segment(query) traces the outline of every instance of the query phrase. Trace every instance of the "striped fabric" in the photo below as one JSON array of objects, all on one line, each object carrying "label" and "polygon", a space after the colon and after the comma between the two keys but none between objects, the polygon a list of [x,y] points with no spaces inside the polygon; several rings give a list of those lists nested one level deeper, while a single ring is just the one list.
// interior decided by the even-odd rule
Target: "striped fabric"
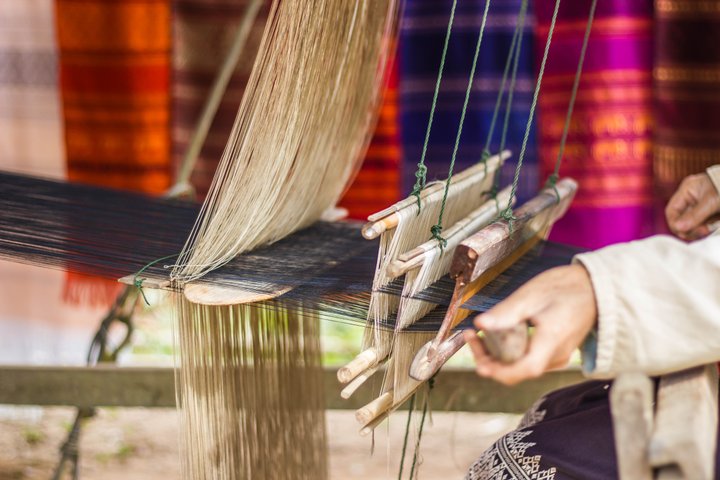
[{"label": "striped fabric", "polygon": [[[569,213],[554,227],[552,239],[592,248],[645,236],[652,233],[652,51],[653,33],[651,0],[605,0],[599,1],[560,175],[573,176],[579,183],[579,191]],[[554,167],[591,1],[562,2],[541,93],[538,126],[542,176],[544,180]],[[536,59],[541,58],[555,0],[537,0],[536,5],[538,24],[536,32]]]},{"label": "striped fabric", "polygon": [[653,73],[655,100],[654,170],[659,199],[661,208],[681,179],[690,174],[701,172],[710,165],[720,163],[720,2],[689,0],[655,0],[655,61]]},{"label": "striped fabric", "polygon": [[[407,0],[400,35],[400,93],[401,129],[403,153],[402,172],[402,186],[404,195],[410,191],[414,182],[414,172],[420,157],[441,56],[452,0]],[[485,2],[477,0],[458,2],[427,158],[428,180],[446,177],[457,130],[469,72]],[[457,171],[480,160],[520,6],[520,0],[494,0],[491,5],[457,161]],[[534,86],[532,36],[534,19],[531,13],[526,22],[514,101],[510,120],[507,148],[512,149],[516,161],[526,124],[532,90]],[[530,138],[519,190],[520,196],[524,198],[537,191],[537,165],[534,134]],[[514,161],[510,161],[504,172],[503,183],[509,183],[514,172]],[[496,139],[492,150],[498,149],[500,128],[496,128]]]},{"label": "striped fabric", "polygon": [[365,219],[371,214],[381,210],[400,199],[400,168],[401,154],[399,117],[398,110],[397,69],[395,64],[389,76],[376,128],[364,161],[355,179],[341,201],[340,206],[348,209],[351,218],[360,219]]},{"label": "striped fabric", "polygon": [[[221,66],[250,0],[173,0],[173,13],[172,138],[173,160],[175,167],[179,167],[218,71]],[[214,173],[231,131],[262,36],[268,9],[263,7],[258,15],[243,53],[228,86],[198,159],[191,181],[199,197],[204,198],[212,181]]]},{"label": "striped fabric", "polygon": [[69,180],[160,194],[170,186],[169,78],[170,74],[170,0],[56,0],[56,17],[60,57],[60,69],[68,176]]}]

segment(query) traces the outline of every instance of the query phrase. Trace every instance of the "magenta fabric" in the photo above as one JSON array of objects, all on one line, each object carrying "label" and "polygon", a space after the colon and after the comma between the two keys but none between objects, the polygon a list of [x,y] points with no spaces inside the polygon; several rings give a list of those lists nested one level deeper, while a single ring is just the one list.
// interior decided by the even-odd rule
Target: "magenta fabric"
[{"label": "magenta fabric", "polygon": [[[653,6],[652,0],[599,0],[560,175],[575,178],[580,186],[576,199],[566,216],[555,225],[551,239],[585,247],[594,248],[647,236],[653,233],[652,120]],[[541,176],[544,181],[554,168],[591,2],[587,0],[562,1],[542,87],[537,121]],[[535,51],[536,65],[540,64],[554,6],[555,0],[537,0],[536,5],[537,25],[535,33]]]}]

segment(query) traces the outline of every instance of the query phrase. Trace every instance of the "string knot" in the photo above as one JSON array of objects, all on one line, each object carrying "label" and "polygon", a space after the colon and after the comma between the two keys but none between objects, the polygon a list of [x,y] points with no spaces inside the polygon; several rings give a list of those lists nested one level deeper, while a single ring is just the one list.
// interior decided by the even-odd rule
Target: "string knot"
[{"label": "string knot", "polygon": [[559,178],[558,174],[557,173],[554,173],[550,174],[545,184],[545,188],[552,188],[555,193],[556,197],[556,203],[560,203],[560,195],[556,185]]},{"label": "string knot", "polygon": [[425,188],[426,184],[427,167],[421,162],[417,164],[417,169],[415,173],[416,181],[412,190],[411,195],[415,196],[417,200],[418,210],[417,215],[420,215],[421,203],[420,192]]},{"label": "string knot", "polygon": [[136,287],[141,295],[146,304],[146,305],[150,306],[150,304],[146,296],[143,288],[142,285],[145,279],[139,277],[139,276],[140,271],[135,277],[133,283],[134,287]]},{"label": "string knot", "polygon": [[140,277],[141,274],[150,267],[160,262],[172,258],[177,257],[181,254],[173,254],[156,259],[143,266],[140,270],[135,273],[133,281],[133,285],[138,289],[146,304],[150,307],[150,304],[145,294],[142,286],[145,279]]},{"label": "string knot", "polygon": [[445,248],[447,245],[447,240],[442,237],[441,233],[443,229],[443,227],[439,224],[437,224],[432,226],[430,230],[433,238],[439,242],[441,249]]},{"label": "string knot", "polygon": [[490,151],[486,148],[484,148],[481,155],[481,162],[483,163],[485,176],[487,176],[488,172],[487,160],[490,158]]},{"label": "string knot", "polygon": [[509,207],[508,207],[500,213],[500,218],[501,218],[508,222],[510,233],[514,232],[513,231],[513,222],[518,219],[514,215],[513,210]]}]

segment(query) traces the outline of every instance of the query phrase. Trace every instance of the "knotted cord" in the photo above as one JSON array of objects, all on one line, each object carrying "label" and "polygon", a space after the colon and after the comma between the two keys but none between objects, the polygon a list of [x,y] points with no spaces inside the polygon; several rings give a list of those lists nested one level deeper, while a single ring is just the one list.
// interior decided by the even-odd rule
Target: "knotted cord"
[{"label": "knotted cord", "polygon": [[420,212],[421,205],[420,198],[420,193],[426,184],[427,167],[425,165],[425,160],[436,107],[446,59],[447,52],[456,10],[457,0],[454,0],[452,5],[446,33],[435,87],[424,141],[420,160],[415,173],[416,180],[411,195],[416,196],[418,205],[418,215]]}]

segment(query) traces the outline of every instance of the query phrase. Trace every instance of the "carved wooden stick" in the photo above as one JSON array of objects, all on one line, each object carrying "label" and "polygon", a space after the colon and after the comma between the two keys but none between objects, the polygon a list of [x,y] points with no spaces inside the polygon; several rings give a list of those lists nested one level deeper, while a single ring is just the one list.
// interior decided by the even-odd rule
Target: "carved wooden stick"
[{"label": "carved wooden stick", "polygon": [[[515,211],[515,218],[512,224],[504,220],[492,224],[465,240],[456,248],[450,273],[456,280],[456,285],[450,305],[436,338],[418,352],[411,366],[410,376],[420,381],[429,379],[465,342],[461,334],[451,334],[452,330],[467,314],[460,311],[460,306],[547,235],[551,226],[567,209],[577,189],[577,183],[570,179],[564,179],[557,183],[555,189],[546,189]],[[487,332],[487,349],[493,349],[496,355],[504,361],[519,358],[512,356],[524,352],[527,341],[526,327],[522,326],[506,332]],[[512,355],[499,352],[513,344]]]},{"label": "carved wooden stick", "polygon": [[389,409],[390,409],[393,403],[393,395],[392,390],[389,390],[356,411],[355,415],[358,422],[362,425],[368,425],[371,421],[384,413]]}]

